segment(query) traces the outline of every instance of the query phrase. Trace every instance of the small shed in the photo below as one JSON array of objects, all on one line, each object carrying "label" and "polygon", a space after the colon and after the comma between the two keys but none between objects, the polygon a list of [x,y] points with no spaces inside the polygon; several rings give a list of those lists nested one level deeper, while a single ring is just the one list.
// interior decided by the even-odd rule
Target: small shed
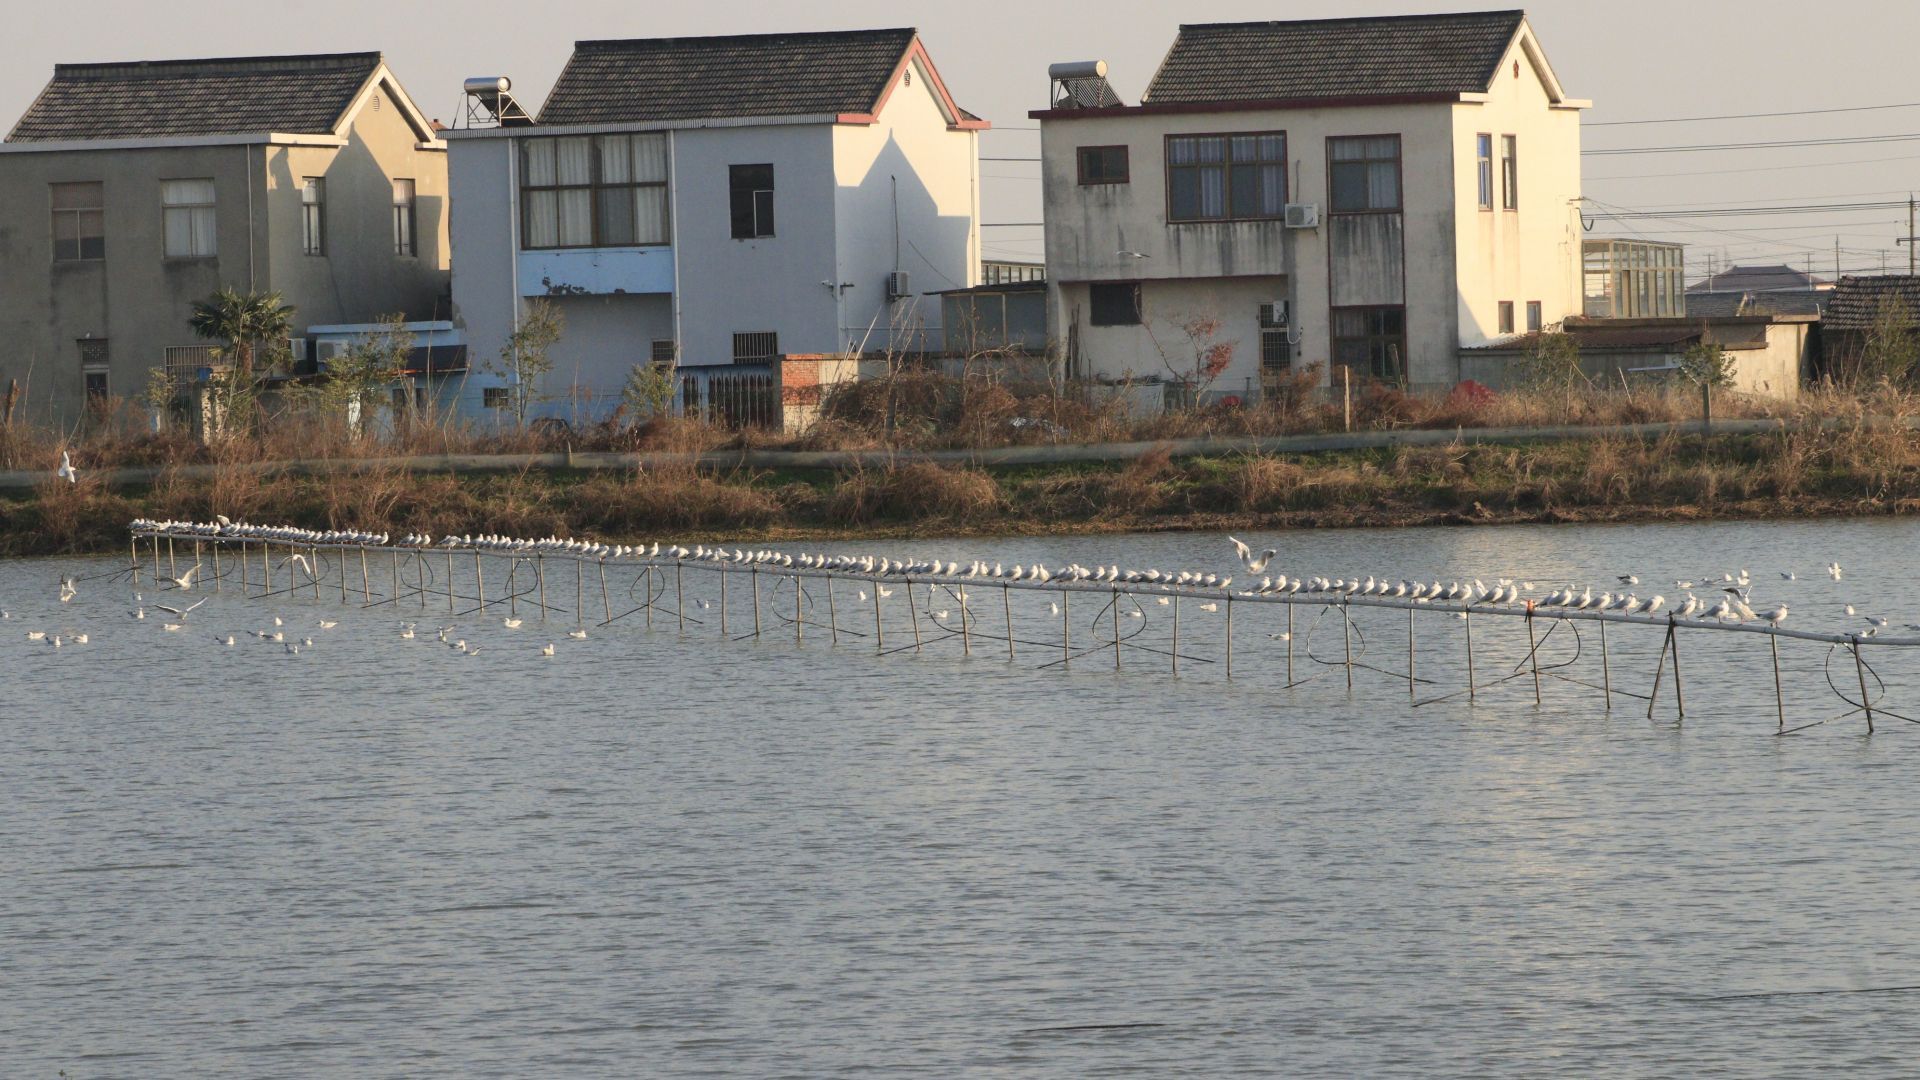
[{"label": "small shed", "polygon": [[[1703,343],[1718,345],[1734,360],[1734,390],[1788,400],[1795,399],[1810,370],[1815,316],[1765,314],[1711,318],[1568,319],[1561,330],[1579,345],[1582,370],[1594,382],[1616,384],[1624,378],[1665,377],[1677,372],[1680,359],[1691,347]],[[1515,336],[1461,351],[1461,376],[1497,389],[1517,385],[1523,377],[1522,361],[1547,330]]]}]

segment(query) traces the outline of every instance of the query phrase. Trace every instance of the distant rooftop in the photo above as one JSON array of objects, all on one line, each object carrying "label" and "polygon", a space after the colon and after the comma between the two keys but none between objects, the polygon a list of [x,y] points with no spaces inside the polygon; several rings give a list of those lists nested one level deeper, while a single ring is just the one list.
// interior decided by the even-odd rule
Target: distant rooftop
[{"label": "distant rooftop", "polygon": [[1522,10],[1501,11],[1385,17],[1185,25],[1142,99],[1144,105],[1485,92],[1526,17]]},{"label": "distant rooftop", "polygon": [[1689,293],[1686,300],[1687,314],[1692,317],[1723,317],[1762,314],[1821,316],[1835,292],[1825,289],[1813,291],[1803,290],[1780,292],[1743,292]]},{"label": "distant rooftop", "polygon": [[1824,329],[1839,331],[1862,331],[1871,329],[1882,305],[1892,304],[1905,311],[1908,324],[1920,323],[1920,277],[1901,275],[1843,276],[1832,293],[1822,325]]},{"label": "distant rooftop", "polygon": [[539,113],[540,124],[671,121],[772,116],[867,113],[876,106],[918,35],[913,28],[699,37],[580,41]]},{"label": "distant rooftop", "polygon": [[6,141],[19,142],[208,136],[261,133],[330,134],[383,61],[379,52],[56,65],[52,79],[18,122]]},{"label": "distant rooftop", "polygon": [[1786,265],[1766,266],[1733,266],[1687,288],[1688,294],[1707,293],[1739,293],[1804,292],[1833,288],[1832,282]]}]

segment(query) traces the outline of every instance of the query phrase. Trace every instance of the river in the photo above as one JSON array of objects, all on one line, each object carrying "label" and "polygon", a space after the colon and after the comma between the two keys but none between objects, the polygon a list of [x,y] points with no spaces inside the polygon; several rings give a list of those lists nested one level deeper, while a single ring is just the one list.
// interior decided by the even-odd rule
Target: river
[{"label": "river", "polygon": [[[870,605],[846,582],[797,644],[768,583],[761,640],[723,640],[710,607],[684,633],[664,610],[570,640],[571,615],[507,630],[500,610],[453,621],[477,656],[438,644],[446,609],[239,596],[231,580],[172,632],[149,580],[139,621],[122,559],[0,562],[0,1017],[0,1075],[53,1077],[259,1076],[1010,1075],[1899,1075],[1919,1052],[1920,968],[1918,728],[1884,714],[1871,738],[1858,714],[1781,739],[1765,637],[1683,633],[1685,723],[1667,686],[1647,718],[1658,631],[1611,629],[1606,710],[1593,631],[1554,630],[1536,708],[1521,621],[1475,617],[1478,704],[1464,699],[1464,624],[1433,612],[1417,622],[1418,708],[1408,702],[1405,616],[1355,610],[1360,666],[1348,691],[1344,655],[1339,618],[1299,616],[1292,642],[1301,685],[1286,688],[1283,610],[1236,604],[1234,677],[1223,673],[1224,614],[1182,605],[1182,669],[1170,673],[1170,611],[1147,600],[1116,674],[1110,648],[1057,668],[1058,624],[1043,595],[1011,597],[1019,645],[1008,661],[1000,597],[975,597],[970,656],[931,629],[915,655],[901,589],[885,604],[887,657],[873,655]],[[1605,583],[1630,572],[1673,600],[1675,579],[1751,569],[1756,603],[1787,601],[1796,629],[1858,630],[1839,606],[1920,622],[1913,521],[1332,531],[1261,536],[1289,572]],[[1228,571],[1232,553],[1217,535],[872,544],[878,552]],[[1809,642],[1785,642],[1783,690],[1792,725],[1839,716],[1853,663]],[[1920,717],[1920,661],[1881,650],[1882,708]],[[1074,601],[1075,644],[1098,645],[1095,602]],[[730,635],[751,630],[750,599],[734,582]],[[253,637],[277,616],[297,655]],[[58,649],[25,640],[29,630],[90,637]],[[72,602],[58,601],[60,574],[81,578]],[[572,607],[572,572],[550,589]]]}]

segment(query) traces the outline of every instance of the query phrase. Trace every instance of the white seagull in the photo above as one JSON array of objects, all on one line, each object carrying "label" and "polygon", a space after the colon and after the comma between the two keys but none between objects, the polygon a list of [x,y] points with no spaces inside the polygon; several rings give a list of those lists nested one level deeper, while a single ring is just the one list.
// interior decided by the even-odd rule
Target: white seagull
[{"label": "white seagull", "polygon": [[63,449],[60,465],[56,471],[56,478],[67,480],[71,484],[77,483],[77,471],[72,464],[69,453]]}]

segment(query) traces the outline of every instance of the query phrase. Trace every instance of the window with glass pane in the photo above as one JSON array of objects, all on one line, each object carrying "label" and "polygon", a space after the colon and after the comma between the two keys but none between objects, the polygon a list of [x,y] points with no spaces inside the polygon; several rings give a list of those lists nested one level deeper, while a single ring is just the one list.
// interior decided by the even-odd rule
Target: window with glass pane
[{"label": "window with glass pane", "polygon": [[392,181],[393,235],[395,255],[408,258],[417,254],[417,232],[415,210],[416,184],[413,179],[396,178]]},{"label": "window with glass pane", "polygon": [[1497,305],[1497,332],[1501,334],[1511,334],[1515,332],[1514,306],[1511,301],[1500,301]]},{"label": "window with glass pane", "polygon": [[750,239],[774,236],[774,167],[770,163],[729,166],[731,228],[734,239]]},{"label": "window with glass pane", "polygon": [[1333,213],[1356,213],[1401,210],[1400,155],[1400,138],[1396,135],[1358,137],[1335,137],[1328,140],[1331,200],[1331,208]]},{"label": "window with glass pane", "polygon": [[1519,204],[1517,150],[1517,136],[1507,135],[1502,138],[1502,174],[1503,208],[1507,210],[1517,210]]},{"label": "window with glass pane", "polygon": [[1478,207],[1483,210],[1492,210],[1494,206],[1492,146],[1492,134],[1479,134],[1476,140],[1478,191]]},{"label": "window with glass pane", "polygon": [[164,252],[169,258],[210,258],[216,255],[215,187],[212,178],[168,180],[162,182]]},{"label": "window with glass pane", "polygon": [[1077,153],[1079,168],[1079,184],[1085,186],[1130,183],[1129,148],[1123,145],[1078,147]]},{"label": "window with glass pane", "polygon": [[50,199],[52,219],[53,257],[55,261],[94,260],[104,258],[104,190],[101,182],[78,182],[50,184]]},{"label": "window with glass pane", "polygon": [[1540,332],[1543,328],[1543,306],[1541,301],[1528,301],[1526,308],[1526,314],[1527,328],[1529,332]]},{"label": "window with glass pane", "polygon": [[1168,204],[1169,220],[1179,222],[1283,218],[1287,199],[1286,140],[1282,131],[1231,135],[1181,136],[1167,138]]},{"label": "window with glass pane", "polygon": [[580,137],[523,140],[522,145],[523,247],[535,248],[593,247],[592,138]]},{"label": "window with glass pane", "polygon": [[1142,321],[1141,286],[1137,283],[1096,283],[1089,286],[1090,323],[1094,326],[1116,326],[1139,325]]},{"label": "window with glass pane", "polygon": [[324,232],[324,180],[312,177],[303,179],[302,190],[302,241],[304,254],[311,256],[321,256],[325,254]]},{"label": "window with glass pane", "polygon": [[595,205],[597,241],[600,246],[653,245],[667,243],[666,197],[666,136],[642,134],[603,136],[596,139],[596,162]]},{"label": "window with glass pane", "polygon": [[1333,358],[1335,364],[1345,366],[1357,373],[1383,381],[1401,383],[1406,381],[1406,340],[1404,308],[1398,306],[1333,308]]}]

